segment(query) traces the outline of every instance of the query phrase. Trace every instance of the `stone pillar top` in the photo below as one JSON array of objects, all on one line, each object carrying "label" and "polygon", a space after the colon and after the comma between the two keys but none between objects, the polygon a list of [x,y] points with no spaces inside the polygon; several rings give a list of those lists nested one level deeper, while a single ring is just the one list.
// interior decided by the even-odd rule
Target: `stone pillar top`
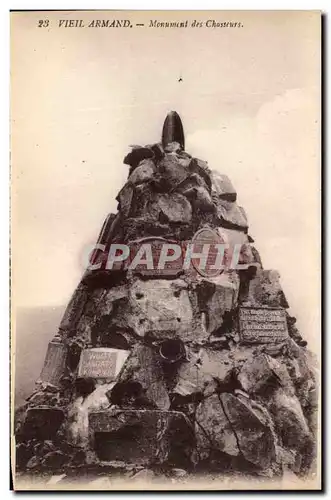
[{"label": "stone pillar top", "polygon": [[162,136],[162,144],[165,148],[169,143],[174,142],[179,143],[183,150],[185,149],[185,145],[184,132],[182,122],[180,117],[176,111],[170,111],[167,115],[163,125]]}]

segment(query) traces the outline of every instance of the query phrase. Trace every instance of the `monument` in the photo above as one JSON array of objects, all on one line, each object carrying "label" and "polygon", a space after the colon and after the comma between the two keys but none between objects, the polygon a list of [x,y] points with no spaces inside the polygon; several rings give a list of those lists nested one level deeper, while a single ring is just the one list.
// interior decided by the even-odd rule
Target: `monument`
[{"label": "monument", "polygon": [[[67,308],[55,339],[50,344],[43,370],[34,392],[17,412],[15,428],[17,470],[25,472],[60,471],[65,473],[99,467],[108,474],[121,463],[122,471],[147,468],[156,474],[181,470],[187,475],[216,471],[276,477],[289,470],[296,475],[307,475],[314,470],[316,439],[317,383],[310,354],[288,311],[288,303],[282,290],[277,271],[264,270],[258,250],[253,246],[245,211],[237,202],[237,194],[229,178],[186,152],[182,122],[177,112],[170,112],[164,122],[161,143],[133,148],[123,161],[129,167],[128,180],[118,194],[118,213],[107,215],[98,240],[98,247]],[[241,249],[236,266],[216,267],[216,251],[225,244],[225,260],[229,261],[236,245]],[[191,242],[212,249],[203,267],[196,247],[188,266],[184,265]]]}]

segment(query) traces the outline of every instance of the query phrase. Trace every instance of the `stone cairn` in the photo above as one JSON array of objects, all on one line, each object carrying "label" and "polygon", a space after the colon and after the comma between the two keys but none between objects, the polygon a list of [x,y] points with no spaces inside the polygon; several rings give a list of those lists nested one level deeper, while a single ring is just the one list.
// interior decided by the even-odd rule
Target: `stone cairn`
[{"label": "stone cairn", "polygon": [[[237,204],[237,194],[228,177],[210,169],[205,161],[192,157],[185,151],[183,127],[177,112],[170,112],[163,126],[162,143],[133,148],[123,161],[129,167],[128,180],[118,195],[118,214],[108,214],[98,240],[101,250],[94,253],[93,262],[97,267],[86,271],[67,308],[57,334],[49,345],[43,369],[35,391],[15,413],[16,469],[23,472],[64,471],[90,468],[112,470],[131,475],[142,469],[148,469],[154,473],[187,475],[215,471],[274,477],[288,471],[303,476],[311,473],[315,464],[317,399],[314,361],[295,325],[296,319],[288,313],[288,304],[280,285],[278,272],[264,269],[251,237],[244,209]],[[184,270],[180,259],[162,270],[153,270],[141,265],[131,271],[123,261],[114,269],[106,269],[104,257],[111,244],[128,244],[132,250],[146,241],[154,245],[154,257],[164,242],[184,244],[194,238],[199,242],[226,241],[229,245],[242,244],[239,263],[246,263],[246,269],[227,269],[216,273],[200,271],[195,264]]]}]

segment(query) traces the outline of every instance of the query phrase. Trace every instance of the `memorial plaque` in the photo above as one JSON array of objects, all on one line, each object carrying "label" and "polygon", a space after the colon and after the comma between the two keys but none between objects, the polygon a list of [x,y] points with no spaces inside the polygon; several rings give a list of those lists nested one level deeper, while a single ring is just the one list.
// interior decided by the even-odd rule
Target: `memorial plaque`
[{"label": "memorial plaque", "polygon": [[125,350],[106,348],[93,348],[89,349],[86,349],[82,351],[79,364],[78,377],[85,378],[102,378],[114,380],[118,374],[125,361],[128,356],[129,352]]},{"label": "memorial plaque", "polygon": [[49,342],[48,348],[43,368],[40,376],[40,380],[54,385],[57,385],[60,379],[64,372],[67,352],[67,349],[65,345],[61,343],[57,343],[52,341],[53,342]]},{"label": "memorial plaque", "polygon": [[[224,242],[219,234],[214,230],[206,227],[197,231],[192,239],[193,252],[200,253],[204,248],[208,249],[206,253],[207,257],[206,262],[204,266],[201,265],[201,260],[198,258],[192,258],[191,262],[195,270],[203,277],[215,277],[222,273],[224,269],[218,266],[217,263],[218,250],[217,245],[224,244]],[[225,260],[224,255],[220,264],[224,265]],[[204,247],[204,245],[209,245],[208,247]]]},{"label": "memorial plaque", "polygon": [[269,343],[282,342],[288,338],[288,331],[285,310],[274,308],[259,308],[239,307],[239,328],[241,341],[247,343]]},{"label": "memorial plaque", "polygon": [[[181,249],[180,242],[177,241],[167,240],[161,237],[147,237],[130,243],[130,255],[125,264],[126,268],[129,267],[136,256],[141,249],[143,245],[147,245],[152,257],[152,265],[149,269],[146,263],[138,263],[133,270],[135,274],[143,277],[156,278],[160,278],[164,277],[171,278],[177,278],[183,271],[183,253],[182,248],[180,255],[176,258],[170,259],[174,254],[172,247],[167,247],[167,245],[178,245]],[[163,251],[165,256],[170,256],[169,261],[166,257],[164,264],[162,264],[162,259]],[[146,252],[142,256],[142,260],[146,260]]]}]

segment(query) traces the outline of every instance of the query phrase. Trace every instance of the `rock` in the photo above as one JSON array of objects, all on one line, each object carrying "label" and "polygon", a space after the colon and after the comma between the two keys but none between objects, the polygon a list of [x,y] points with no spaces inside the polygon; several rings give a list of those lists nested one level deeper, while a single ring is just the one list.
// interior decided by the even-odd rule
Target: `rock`
[{"label": "rock", "polygon": [[156,476],[152,469],[142,469],[133,475],[131,479],[134,481],[140,481],[149,482],[153,480]]},{"label": "rock", "polygon": [[166,221],[173,223],[190,223],[192,216],[192,211],[191,206],[188,200],[182,195],[178,193],[174,193],[170,195],[165,194],[160,196],[157,201],[156,205],[161,213],[164,218],[165,216]]},{"label": "rock", "polygon": [[140,162],[145,159],[154,157],[154,153],[152,149],[149,147],[144,147],[136,146],[138,147],[134,147],[130,153],[125,156],[124,160],[124,164],[130,165],[132,168],[132,170],[137,167]]},{"label": "rock", "polygon": [[164,150],[161,143],[156,143],[158,144],[148,145],[146,147],[152,150],[154,154],[154,158],[156,162],[157,162],[164,157]]},{"label": "rock", "polygon": [[187,356],[187,360],[179,366],[177,377],[177,383],[173,389],[172,392],[181,396],[190,396],[194,394],[202,394],[206,397],[215,392],[217,386],[211,374],[206,371],[206,354],[204,357],[204,366],[202,366],[200,352],[195,352],[190,350]]},{"label": "rock", "polygon": [[[243,264],[254,265],[256,268],[256,265],[252,249],[247,236],[243,231],[235,229],[231,229],[222,227],[217,227],[217,233],[223,242],[228,245],[225,254],[226,258],[224,260],[226,264],[227,268],[232,269],[238,264]],[[238,259],[234,253],[238,249],[239,253],[239,257]],[[243,271],[239,271],[240,278]]]},{"label": "rock", "polygon": [[185,166],[178,162],[174,156],[170,154],[166,154],[164,158],[160,161],[158,166],[158,170],[160,174],[167,182],[169,188],[174,188],[181,183],[189,176],[190,172]]},{"label": "rock", "polygon": [[276,430],[280,436],[284,445],[291,448],[296,448],[302,451],[307,447],[307,451],[312,442],[312,437],[310,433],[308,425],[304,417],[298,398],[294,395],[290,395],[285,392],[283,388],[278,388],[273,394],[268,403],[268,408],[273,417]]},{"label": "rock", "polygon": [[108,244],[110,241],[111,233],[111,229],[116,218],[116,214],[110,213],[106,218],[103,225],[98,238],[97,243],[97,244],[101,245]]},{"label": "rock", "polygon": [[82,283],[80,283],[77,288],[72,297],[67,307],[61,322],[59,328],[60,333],[64,334],[68,334],[72,332],[75,328],[81,316],[89,297],[87,287]]},{"label": "rock", "polygon": [[189,199],[196,209],[208,211],[214,211],[215,207],[210,194],[207,184],[203,178],[199,175],[197,173],[193,173],[183,180],[183,182],[177,186],[176,191],[179,192]]},{"label": "rock", "polygon": [[66,457],[62,451],[58,450],[50,452],[48,452],[44,457],[42,461],[42,466],[46,467],[47,468],[54,469],[61,468],[67,461],[68,457]]},{"label": "rock", "polygon": [[34,469],[40,466],[40,458],[35,456],[31,457],[29,461],[28,461],[26,465],[26,469]]},{"label": "rock", "polygon": [[22,433],[26,440],[35,438],[42,440],[53,439],[56,435],[64,419],[64,413],[62,409],[53,407],[39,406],[41,407],[28,408],[22,430]]},{"label": "rock", "polygon": [[176,446],[176,442],[182,444],[183,429],[190,427],[184,415],[178,412],[169,411],[141,410],[127,410],[114,408],[105,411],[93,412],[89,413],[89,424],[91,443],[100,461],[120,461],[138,466],[160,465],[170,461],[175,466],[171,457],[173,452],[171,447]]},{"label": "rock", "polygon": [[269,392],[276,387],[282,387],[290,394],[294,393],[292,382],[285,365],[279,362],[266,354],[262,353],[262,354],[250,357],[243,365],[237,377],[243,389],[250,394]]},{"label": "rock", "polygon": [[[141,217],[145,217],[149,218],[152,216],[149,212],[148,207],[150,203],[153,198],[152,184],[154,183],[155,175],[154,173],[150,180],[146,180],[146,181],[139,184],[134,184],[134,193],[132,203],[133,211],[132,209],[132,214],[136,218]],[[155,216],[154,220],[156,221],[157,219]],[[140,168],[138,166],[137,170]]]},{"label": "rock", "polygon": [[210,175],[210,170],[208,166],[207,162],[204,161],[196,158],[192,158],[189,165],[189,170],[194,173],[196,173],[203,178],[206,184],[209,191],[211,191],[212,183]]},{"label": "rock", "polygon": [[207,189],[202,186],[200,186],[196,188],[196,197],[194,201],[194,206],[200,210],[205,211],[214,211],[214,205],[212,201],[211,197]]},{"label": "rock", "polygon": [[281,355],[282,354],[286,353],[287,344],[286,340],[285,342],[274,344],[265,345],[263,351],[267,354],[273,357],[276,357]]},{"label": "rock", "polygon": [[240,389],[236,389],[235,388],[234,393],[237,396],[241,396],[246,398],[249,399],[250,397],[248,393]]},{"label": "rock", "polygon": [[229,351],[215,351],[209,348],[202,348],[199,352],[199,363],[201,367],[200,370],[209,375],[220,384],[224,384],[228,383],[231,378],[233,370],[233,363]]},{"label": "rock", "polygon": [[164,151],[167,153],[176,153],[180,151],[182,149],[179,143],[177,142],[170,142],[164,147]]},{"label": "rock", "polygon": [[223,200],[219,200],[217,204],[217,215],[220,225],[227,228],[234,229],[238,229],[243,231],[247,231],[248,227],[247,217],[243,209],[234,202]]},{"label": "rock", "polygon": [[[139,383],[144,392],[144,395],[149,402],[153,404],[156,409],[168,410],[170,406],[170,402],[167,390],[163,378],[163,372],[160,358],[157,354],[151,347],[139,345],[136,345],[127,361],[126,362],[120,375],[118,381],[123,382],[134,381]],[[123,401],[115,403],[123,407]],[[115,386],[112,392],[117,388]],[[140,399],[143,395],[139,395]]]},{"label": "rock", "polygon": [[228,349],[229,345],[229,338],[223,335],[221,336],[215,336],[211,335],[208,339],[208,345],[213,349],[219,350],[220,349]]},{"label": "rock", "polygon": [[[33,448],[32,450],[30,445],[29,447],[29,442],[26,443],[24,442],[20,443],[16,443],[16,454],[15,458],[16,458],[15,462],[17,470],[24,470],[27,466],[27,464],[31,458],[35,458],[36,457],[32,457],[33,453]],[[16,436],[18,436],[18,433],[16,432]],[[32,464],[35,463],[33,459]]]},{"label": "rock", "polygon": [[260,268],[263,269],[263,266],[261,258],[259,253],[257,249],[252,245],[251,244],[251,249],[253,256],[254,260],[253,261],[258,264],[259,264]]},{"label": "rock", "polygon": [[212,187],[213,193],[216,198],[216,200],[221,199],[232,202],[235,202],[237,198],[237,194],[228,176],[222,174],[215,170],[212,170],[211,173]]},{"label": "rock", "polygon": [[176,478],[182,478],[188,475],[188,472],[186,470],[177,468],[173,468],[172,470],[171,468],[171,475]]},{"label": "rock", "polygon": [[232,429],[236,436],[237,444],[245,459],[257,466],[263,469],[269,468],[276,458],[276,454],[274,437],[265,414],[251,406],[247,398],[244,398],[245,402],[241,401],[236,397],[228,393],[221,393],[220,398],[225,414],[230,423]]},{"label": "rock", "polygon": [[[196,173],[188,173],[188,176],[184,178],[184,179],[180,184],[176,186],[176,191],[181,193],[187,196],[187,192],[188,193],[194,189],[199,187],[203,187],[209,192],[207,184],[204,179],[204,178],[199,175]],[[190,161],[186,159],[185,161]]]},{"label": "rock", "polygon": [[206,458],[212,449],[217,450],[232,456],[238,456],[240,452],[237,442],[236,436],[233,431],[230,423],[224,411],[222,403],[217,395],[212,395],[203,401],[198,407],[196,413],[196,418],[195,429],[197,440],[197,445],[199,454]]},{"label": "rock", "polygon": [[44,405],[48,405],[50,407],[56,406],[59,402],[60,397],[60,393],[59,392],[55,393],[50,393],[49,391],[45,390],[38,390],[38,391],[34,393],[29,397],[27,399],[30,408],[35,407],[39,407]]},{"label": "rock", "polygon": [[124,300],[129,297],[129,289],[128,285],[120,285],[104,291],[102,296],[98,302],[98,312],[99,310],[98,316],[100,316],[100,311],[102,311],[102,316],[107,316],[112,313],[114,308],[114,304],[118,301]]},{"label": "rock", "polygon": [[224,313],[231,310],[236,307],[236,305],[239,289],[239,282],[237,274],[224,272],[220,275],[212,278],[204,278],[199,281],[197,285],[197,291],[199,306],[201,311],[206,313],[207,321],[207,330],[210,334],[221,327],[223,320]]},{"label": "rock", "polygon": [[279,281],[280,276],[278,272],[273,270],[263,270],[258,270],[255,278],[250,281],[249,286],[249,290],[248,301],[254,305],[267,305],[273,307],[279,307],[288,308],[289,306]]},{"label": "rock", "polygon": [[117,328],[116,326],[113,326],[113,318],[112,314],[100,316],[94,324],[91,330],[91,337],[92,343],[95,347],[99,347],[104,346],[104,347],[122,350],[128,350],[135,342],[134,336],[131,332],[124,329]]},{"label": "rock", "polygon": [[153,176],[155,172],[155,166],[153,161],[149,159],[145,159],[147,160],[143,160],[133,172],[130,176],[128,180],[131,184],[136,185],[149,181]]},{"label": "rock", "polygon": [[126,217],[129,217],[131,209],[133,196],[134,191],[132,186],[128,184],[126,184],[121,190],[117,196],[116,198],[119,202],[119,209],[122,215]]},{"label": "rock", "polygon": [[126,243],[141,238],[154,236],[159,237],[163,237],[167,239],[174,239],[180,241],[190,239],[194,236],[194,229],[191,224],[174,224],[170,227],[169,223],[162,223],[152,219],[152,217],[147,216],[145,217],[141,217],[129,218],[124,221],[122,226],[123,232],[123,239],[117,241],[121,243]]},{"label": "rock", "polygon": [[182,280],[156,280],[136,280],[132,285],[130,291],[130,302],[132,307],[131,312],[126,310],[125,313],[129,321],[134,327],[135,332],[140,336],[150,335],[156,339],[174,338],[178,337],[183,341],[194,338],[193,327],[193,316],[191,304],[187,289],[186,283]]}]

